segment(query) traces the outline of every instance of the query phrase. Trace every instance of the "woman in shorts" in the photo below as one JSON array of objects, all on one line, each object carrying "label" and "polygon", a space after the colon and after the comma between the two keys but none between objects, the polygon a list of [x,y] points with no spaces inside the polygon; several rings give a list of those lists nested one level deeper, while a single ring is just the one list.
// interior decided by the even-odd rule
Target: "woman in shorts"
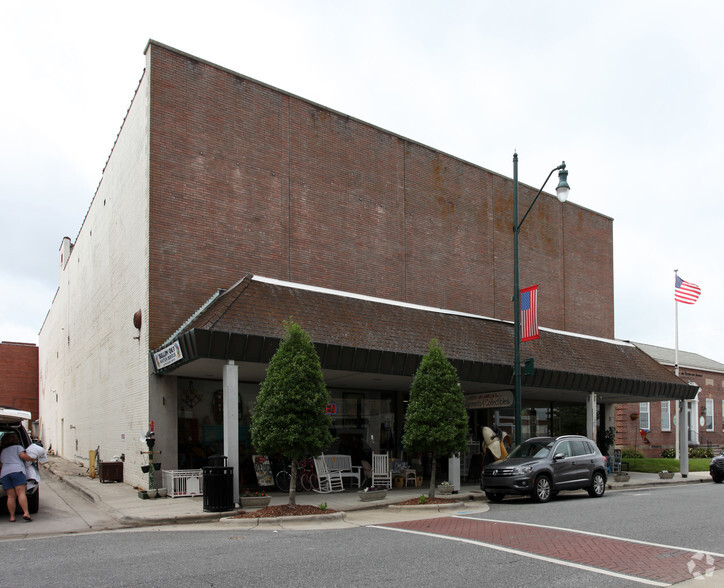
[{"label": "woman in shorts", "polygon": [[16,504],[20,505],[23,512],[23,518],[27,523],[33,520],[29,513],[26,492],[26,461],[35,461],[25,451],[16,434],[11,432],[4,435],[0,444],[0,461],[2,465],[0,472],[0,482],[7,495],[7,506],[11,522],[15,521]]}]

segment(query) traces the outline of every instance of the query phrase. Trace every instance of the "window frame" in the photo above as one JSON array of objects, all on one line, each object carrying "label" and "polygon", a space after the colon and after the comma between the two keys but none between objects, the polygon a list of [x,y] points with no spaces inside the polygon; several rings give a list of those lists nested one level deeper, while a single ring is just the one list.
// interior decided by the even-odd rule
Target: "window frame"
[{"label": "window frame", "polygon": [[671,432],[671,401],[661,401],[661,432]]},{"label": "window frame", "polygon": [[[650,402],[640,402],[639,405],[639,417],[640,429],[651,430],[650,423],[651,425],[650,412]],[[645,426],[644,423],[644,416],[645,418]]]}]

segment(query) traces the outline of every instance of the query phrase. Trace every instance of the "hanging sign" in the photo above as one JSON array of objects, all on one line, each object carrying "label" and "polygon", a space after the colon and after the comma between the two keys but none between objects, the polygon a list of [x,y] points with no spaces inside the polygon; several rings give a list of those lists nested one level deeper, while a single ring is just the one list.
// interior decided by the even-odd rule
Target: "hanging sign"
[{"label": "hanging sign", "polygon": [[183,355],[177,340],[174,343],[154,353],[153,356],[156,369],[162,369],[182,359]]},{"label": "hanging sign", "polygon": [[468,395],[464,396],[466,409],[470,410],[475,409],[502,408],[506,408],[513,405],[513,394],[510,390]]}]

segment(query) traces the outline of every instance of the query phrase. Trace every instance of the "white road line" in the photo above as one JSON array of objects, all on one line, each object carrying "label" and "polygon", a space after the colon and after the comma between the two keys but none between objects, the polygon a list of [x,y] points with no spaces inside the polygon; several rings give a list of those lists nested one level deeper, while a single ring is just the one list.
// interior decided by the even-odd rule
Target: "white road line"
[{"label": "white road line", "polygon": [[374,525],[369,526],[373,528],[432,537],[460,542],[496,550],[546,562],[618,578],[653,586],[666,587],[672,584],[659,582],[638,577],[623,574],[603,569],[539,555],[524,551],[504,547],[497,545],[474,540],[432,533]]},{"label": "white road line", "polygon": [[[614,536],[579,530],[570,528],[564,528],[546,525],[541,525],[529,523],[495,520],[494,519],[474,519],[488,522],[532,527],[583,534],[584,535],[622,541],[644,545],[669,549],[675,549],[681,551],[695,553],[700,553],[714,557],[720,558],[724,558],[724,554],[706,551],[696,548],[667,545],[627,538],[619,536]],[[462,518],[469,521],[471,517],[454,517],[455,518]]]}]

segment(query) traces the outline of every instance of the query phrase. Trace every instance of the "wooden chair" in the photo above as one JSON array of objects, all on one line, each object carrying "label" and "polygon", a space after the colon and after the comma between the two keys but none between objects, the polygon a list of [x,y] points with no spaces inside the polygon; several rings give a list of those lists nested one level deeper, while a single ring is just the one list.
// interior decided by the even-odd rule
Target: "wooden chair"
[{"label": "wooden chair", "polygon": [[372,486],[390,488],[392,487],[392,474],[390,468],[388,453],[382,454],[372,454]]},{"label": "wooden chair", "polygon": [[323,454],[320,456],[315,456],[314,459],[315,466],[319,487],[318,489],[312,489],[316,492],[323,493],[340,492],[344,490],[342,477],[340,471],[334,470],[330,471],[327,466],[327,464]]}]

